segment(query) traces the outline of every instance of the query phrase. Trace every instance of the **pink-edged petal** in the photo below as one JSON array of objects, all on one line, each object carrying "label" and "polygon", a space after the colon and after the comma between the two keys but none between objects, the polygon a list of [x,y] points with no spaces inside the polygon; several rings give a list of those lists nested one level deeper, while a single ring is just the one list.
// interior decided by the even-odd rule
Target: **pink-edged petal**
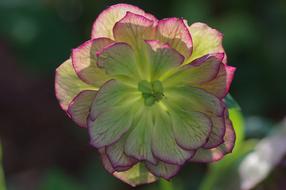
[{"label": "pink-edged petal", "polygon": [[93,101],[95,97],[97,91],[93,90],[83,90],[85,91],[81,91],[72,101],[69,105],[67,111],[73,120],[75,122],[81,127],[87,127],[87,120],[89,113],[90,108]]},{"label": "pink-edged petal", "polygon": [[97,90],[97,87],[88,84],[82,81],[76,74],[72,65],[71,59],[69,59],[62,64],[56,69],[55,78],[55,93],[58,100],[62,109],[67,112],[68,106],[77,94],[84,90]]},{"label": "pink-edged petal", "polygon": [[230,88],[231,84],[233,80],[234,74],[236,70],[236,68],[231,66],[226,66],[226,77],[227,75],[226,80],[226,91],[228,92]]},{"label": "pink-edged petal", "polygon": [[207,148],[208,149],[213,148],[218,146],[224,142],[223,138],[226,130],[224,117],[222,117],[212,116],[211,119],[212,125],[212,129],[210,134],[208,138],[208,140],[206,144],[204,144],[203,148]]},{"label": "pink-edged petal", "polygon": [[133,50],[128,44],[121,42],[117,43],[115,43],[107,47],[98,54],[98,63],[99,67],[104,68],[107,74],[113,78],[120,79],[118,80],[128,79],[123,81],[127,82],[129,82],[133,83],[140,79],[140,76],[138,72],[137,63],[135,54]]},{"label": "pink-edged petal", "polygon": [[172,127],[172,122],[170,116],[165,112],[156,110],[156,113],[152,113],[154,114],[154,124],[152,132],[152,151],[154,156],[158,159],[167,163],[178,165],[180,165],[184,164],[186,160],[190,159],[193,155],[195,151],[190,151],[184,150],[176,144],[175,138]]},{"label": "pink-edged petal", "polygon": [[93,25],[92,32],[92,38],[105,37],[112,39],[113,39],[113,32],[112,30],[116,22],[120,20],[125,16],[127,12],[129,12],[144,16],[145,17],[150,20],[157,21],[157,20],[153,15],[146,13],[141,9],[135,6],[127,4],[117,4],[111,6],[103,11],[97,18]]},{"label": "pink-edged petal", "polygon": [[195,149],[201,146],[208,148],[212,148],[217,146],[223,142],[223,137],[225,132],[224,113],[225,107],[223,101],[219,99],[215,96],[201,89],[188,86],[184,86],[171,89],[167,89],[165,93],[166,100],[162,100],[169,109],[170,107],[171,114],[173,117],[173,122],[177,124],[174,125],[174,130],[176,137],[177,143],[182,147],[186,149]]},{"label": "pink-edged petal", "polygon": [[88,127],[92,145],[98,148],[112,144],[116,142],[128,131],[132,124],[133,114],[137,112],[137,100],[141,98],[141,96],[137,96],[132,93],[138,89],[133,89],[115,80],[111,80],[102,85],[102,86],[97,93],[92,105],[91,108],[88,120]]},{"label": "pink-edged petal", "polygon": [[108,157],[111,163],[111,164],[116,171],[120,171],[116,168],[125,168],[130,167],[137,163],[137,160],[133,158],[128,156],[124,153],[124,149],[128,135],[124,135],[120,140],[115,143],[110,145],[106,147],[106,154]]},{"label": "pink-edged petal", "polygon": [[163,79],[164,85],[165,87],[175,86],[183,84],[188,84],[199,87],[200,85],[213,79],[217,76],[217,74],[219,71],[221,63],[222,57],[223,59],[223,54],[213,54],[211,55],[207,55],[201,58],[196,60],[191,64],[185,65],[178,70],[177,72],[171,74]]},{"label": "pink-edged petal", "polygon": [[99,150],[101,157],[102,162],[105,169],[114,176],[126,183],[134,187],[138,185],[151,183],[156,181],[157,179],[154,175],[150,173],[144,165],[143,163],[138,163],[133,166],[122,168],[124,167],[118,168],[119,170],[117,171],[114,169],[111,163],[106,154],[105,149],[106,148],[100,148]]},{"label": "pink-edged petal", "polygon": [[181,110],[177,110],[171,113],[172,118],[173,128],[175,138],[178,145],[184,149],[189,150],[194,150],[200,147],[206,143],[210,134],[212,125],[210,120],[208,116],[202,113],[196,112],[186,112]]},{"label": "pink-edged petal", "polygon": [[72,63],[74,68],[76,72],[79,77],[80,78],[87,83],[92,84],[98,87],[103,84],[103,83],[109,79],[110,78],[106,75],[104,70],[99,68],[98,67],[96,63],[97,62],[97,58],[96,54],[105,47],[113,43],[113,41],[107,38],[99,38],[97,39],[89,40],[77,48],[73,49],[72,54]]},{"label": "pink-edged petal", "polygon": [[224,103],[219,99],[215,96],[207,92],[202,89],[197,88],[187,85],[183,86],[179,86],[168,89],[165,90],[164,94],[166,98],[162,100],[166,105],[171,107],[171,109],[178,109],[175,107],[177,107],[181,110],[188,111],[193,112],[191,111],[200,112],[205,114],[208,116],[223,116],[224,112]]},{"label": "pink-edged petal", "polygon": [[146,109],[144,113],[144,110],[140,115],[136,124],[135,122],[132,130],[128,136],[125,145],[125,153],[129,156],[131,156],[141,161],[146,160],[152,163],[156,163],[157,161],[154,157],[151,148],[151,136],[153,123],[152,122],[152,115]]},{"label": "pink-edged petal", "polygon": [[[186,60],[186,63],[189,63],[194,60],[207,54],[219,53],[223,53],[225,52],[222,45],[223,34],[218,31],[214,29],[203,23],[193,23],[189,28],[189,30],[191,34],[193,42],[193,50],[192,54],[190,58]],[[225,55],[224,58],[222,62],[225,63],[227,62],[227,58]]]},{"label": "pink-edged petal", "polygon": [[197,162],[212,162],[217,161],[223,158],[226,154],[231,153],[235,143],[235,133],[231,122],[227,117],[225,120],[226,128],[226,130],[224,138],[224,143],[215,148],[209,149],[204,149],[202,148],[197,150],[196,154],[195,155],[190,161]]},{"label": "pink-edged petal", "polygon": [[222,98],[221,99],[225,97],[229,91],[230,85],[231,85],[235,70],[237,70],[233,67],[229,66],[222,64],[221,63],[219,71],[216,77],[212,80],[199,85],[200,88],[202,88],[218,97],[218,98]]},{"label": "pink-edged petal", "polygon": [[154,26],[153,28],[154,23],[155,22],[141,15],[136,14],[129,12],[127,12],[127,14],[121,20],[116,23],[113,29],[114,36],[115,40],[121,42],[125,42],[129,44],[138,51],[142,51],[143,45],[143,40],[147,39],[151,39],[154,38]]},{"label": "pink-edged petal", "polygon": [[191,55],[192,51],[193,44],[192,42],[192,38],[188,29],[186,25],[183,20],[184,19],[178,18],[168,18],[159,21],[157,27],[156,35],[156,39],[162,42],[168,43],[171,47],[175,49],[180,53],[187,58]]},{"label": "pink-edged petal", "polygon": [[165,179],[169,180],[173,177],[179,172],[180,168],[180,166],[178,165],[170,164],[163,162],[159,162],[155,165],[151,163],[146,162],[145,164],[149,171],[155,175],[155,176],[164,178]]},{"label": "pink-edged petal", "polygon": [[165,43],[161,43],[160,41],[154,40],[146,40],[145,43],[147,44],[146,49],[147,47],[148,62],[150,65],[150,76],[149,80],[152,81],[159,80],[163,78],[165,74],[171,70],[171,69],[175,69],[180,65],[183,63],[184,57],[174,49],[169,46],[169,45]]},{"label": "pink-edged petal", "polygon": [[106,153],[106,149],[104,146],[103,148],[99,148],[98,150],[100,154],[102,163],[104,167],[109,173],[114,174],[112,173],[116,172],[116,170],[121,172],[129,170],[132,166],[133,165],[131,165],[127,167],[117,167],[115,171],[115,169],[112,165],[111,162]]}]

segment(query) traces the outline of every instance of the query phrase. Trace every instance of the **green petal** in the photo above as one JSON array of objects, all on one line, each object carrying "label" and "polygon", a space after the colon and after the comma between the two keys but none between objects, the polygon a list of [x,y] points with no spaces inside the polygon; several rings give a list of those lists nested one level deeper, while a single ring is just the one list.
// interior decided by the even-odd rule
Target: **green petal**
[{"label": "green petal", "polygon": [[114,169],[110,162],[110,161],[107,156],[104,148],[99,149],[99,150],[104,167],[107,171],[111,173],[116,177],[126,183],[134,187],[138,185],[144,184],[151,183],[157,180],[157,178],[149,172],[146,168],[143,163],[139,163],[134,165],[135,166],[124,168],[126,169],[122,168],[122,171],[119,172]]},{"label": "green petal", "polygon": [[171,164],[168,164],[164,162],[157,162],[159,163],[155,165],[147,162],[145,164],[149,171],[153,173],[155,176],[160,177],[161,177],[168,180],[170,179],[177,174],[180,168],[180,166]]},{"label": "green petal", "polygon": [[89,117],[88,122],[89,133],[91,138],[91,143],[96,147],[100,147],[109,145],[115,142],[120,139],[122,135],[128,131],[131,126],[133,118],[133,114],[138,111],[138,100],[141,99],[140,93],[135,89],[129,87],[119,82],[114,80],[110,80],[101,87],[98,92],[92,105]]},{"label": "green petal", "polygon": [[189,150],[193,150],[198,148],[205,144],[206,143],[208,138],[211,131],[211,122],[209,118],[204,114],[197,112],[193,112],[177,111],[171,113],[173,125],[174,134],[178,145],[185,149]]},{"label": "green petal", "polygon": [[96,54],[101,50],[108,45],[109,45],[114,42],[113,41],[107,38],[99,38],[97,39],[89,40],[77,48],[73,49],[72,54],[72,60],[73,66],[76,72],[81,79],[87,83],[92,84],[98,87],[104,83],[106,81],[110,79],[107,75],[106,75],[104,70],[99,68],[98,67],[96,63],[97,62],[97,58]]},{"label": "green petal", "polygon": [[120,140],[115,143],[110,145],[106,147],[106,153],[113,167],[114,168],[118,171],[119,171],[117,168],[131,167],[133,165],[137,162],[135,159],[128,156],[124,153],[124,147],[126,143],[127,137],[128,135],[125,134]]},{"label": "green petal", "polygon": [[204,113],[209,116],[222,116],[224,111],[224,105],[220,99],[219,99],[215,96],[201,89],[192,87],[190,86],[179,86],[171,89],[167,89],[164,93],[166,97],[163,101],[168,105],[172,107],[174,107],[171,109],[179,109],[189,111],[195,111]]},{"label": "green petal", "polygon": [[210,149],[206,149],[202,148],[197,151],[195,155],[190,161],[199,162],[212,162],[217,161],[221,159],[227,154],[231,152],[234,146],[235,142],[235,133],[231,122],[227,117],[226,119],[226,129],[225,134],[223,139],[224,141],[224,143],[215,148]]},{"label": "green petal", "polygon": [[112,111],[113,109],[120,108],[124,109],[133,104],[138,103],[137,101],[141,99],[141,93],[136,90],[138,89],[130,87],[126,85],[125,84],[115,80],[110,80],[103,85],[102,85],[97,94],[95,100],[92,105],[90,116],[92,120],[96,120],[95,119],[99,114],[108,111]]},{"label": "green petal", "polygon": [[68,106],[75,96],[80,92],[84,90],[98,90],[95,86],[87,84],[78,78],[78,77],[75,72],[70,59],[61,64],[56,70],[55,83],[55,90],[56,96],[61,106],[64,111],[67,111],[68,107]]},{"label": "green petal", "polygon": [[182,64],[184,57],[174,49],[172,49],[169,45],[165,44],[163,44],[159,41],[153,40],[148,40],[150,41],[146,41],[147,47],[148,62],[150,65],[151,75],[149,80],[153,81],[161,79],[162,75],[164,74],[170,70],[175,68]]},{"label": "green petal", "polygon": [[179,18],[167,18],[159,21],[157,27],[156,35],[156,39],[162,42],[170,44],[171,47],[175,49],[186,58],[187,58],[191,55],[192,49],[192,39],[189,31],[183,19]]},{"label": "green petal", "polygon": [[[175,136],[172,129],[172,122],[170,116],[164,111],[160,110],[160,108],[155,108],[153,113],[154,115],[154,124],[152,132],[152,151],[155,157],[159,159],[168,163],[173,164],[181,165],[195,153],[192,151],[188,151],[184,150],[178,146],[175,140]],[[154,104],[153,107],[155,106]]]},{"label": "green petal", "polygon": [[152,163],[156,163],[156,160],[153,155],[151,149],[151,136],[153,123],[152,122],[152,116],[149,110],[145,109],[140,117],[138,121],[133,127],[134,127],[132,131],[129,135],[126,142],[125,146],[125,150],[126,154],[135,158],[139,160],[146,160]]},{"label": "green petal", "polygon": [[79,126],[83,127],[87,127],[87,120],[90,108],[93,101],[95,97],[97,91],[93,90],[83,90],[85,91],[81,91],[73,100],[69,105],[67,112],[68,112],[71,117]]},{"label": "green petal", "polygon": [[131,126],[132,122],[132,114],[127,110],[123,110],[119,108],[115,108],[115,109],[104,112],[98,115],[98,116],[95,120],[91,120],[89,117],[88,123],[89,133],[91,140],[90,140],[92,145],[98,148],[112,144],[119,140],[123,134],[127,132]]},{"label": "green petal", "polygon": [[99,66],[104,68],[108,75],[112,77],[132,84],[137,83],[140,79],[138,72],[137,64],[134,52],[133,50],[128,44],[124,43],[114,43],[99,53],[98,58],[98,64]]},{"label": "green petal", "polygon": [[[191,34],[193,42],[193,51],[191,56],[186,62],[186,63],[190,63],[190,62],[207,54],[214,53],[224,53],[224,50],[222,44],[223,34],[218,31],[210,27],[203,23],[193,23],[189,28],[189,30]],[[223,60],[223,63],[226,63],[227,61],[226,55]]]},{"label": "green petal", "polygon": [[176,72],[166,77],[162,80],[165,88],[179,85],[184,84],[189,84],[193,85],[198,86],[203,83],[211,80],[215,78],[219,70],[221,63],[222,65],[221,60],[223,56],[223,54],[216,54],[212,55],[207,55],[196,61],[196,63],[185,65],[182,67]]},{"label": "green petal", "polygon": [[221,144],[223,143],[223,138],[226,130],[224,117],[220,117],[212,116],[211,118],[210,116],[212,123],[212,127],[211,132],[208,139],[207,143],[202,147],[207,148],[209,148],[208,149],[216,147]]},{"label": "green petal", "polygon": [[131,45],[134,49],[138,51],[142,51],[143,40],[148,39],[152,39],[154,35],[154,26],[153,28],[154,21],[151,20],[141,15],[136,14],[129,12],[127,12],[127,13],[123,19],[116,23],[113,29],[113,32],[115,40],[121,42],[125,42]]},{"label": "green petal", "polygon": [[228,92],[233,79],[234,73],[236,69],[233,67],[222,64],[221,63],[219,71],[216,77],[212,80],[202,84],[198,85],[198,87],[202,88],[211,93],[215,95],[220,98],[221,98],[225,97]]}]

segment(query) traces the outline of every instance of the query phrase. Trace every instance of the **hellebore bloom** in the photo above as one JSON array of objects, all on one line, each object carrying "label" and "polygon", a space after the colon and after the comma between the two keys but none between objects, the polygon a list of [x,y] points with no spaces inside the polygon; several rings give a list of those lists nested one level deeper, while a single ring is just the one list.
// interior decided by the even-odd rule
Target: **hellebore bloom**
[{"label": "hellebore bloom", "polygon": [[153,182],[159,177],[169,179],[175,175],[186,162],[210,162],[220,160],[225,155],[231,152],[234,145],[235,135],[224,100],[229,90],[235,68],[227,65],[226,55],[222,46],[222,34],[203,23],[195,23],[189,26],[186,20],[179,18],[169,18],[158,20],[153,16],[134,6],[125,4],[118,4],[109,7],[98,16],[93,26],[91,39],[73,50],[70,58],[56,69],[55,85],[56,95],[63,110],[81,127],[87,127],[92,145],[99,150],[105,168],[115,176],[134,186],[139,184]]}]

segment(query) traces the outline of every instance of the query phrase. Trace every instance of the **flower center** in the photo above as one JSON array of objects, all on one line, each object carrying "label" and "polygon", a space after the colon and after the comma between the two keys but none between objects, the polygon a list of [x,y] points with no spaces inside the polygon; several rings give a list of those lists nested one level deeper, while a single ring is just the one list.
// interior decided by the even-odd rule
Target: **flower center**
[{"label": "flower center", "polygon": [[151,106],[156,102],[160,101],[164,96],[163,92],[164,92],[163,86],[161,82],[158,80],[150,82],[147,81],[147,80],[143,80],[138,83],[138,89],[141,93],[142,91],[142,97],[144,98],[144,102],[146,106]]}]

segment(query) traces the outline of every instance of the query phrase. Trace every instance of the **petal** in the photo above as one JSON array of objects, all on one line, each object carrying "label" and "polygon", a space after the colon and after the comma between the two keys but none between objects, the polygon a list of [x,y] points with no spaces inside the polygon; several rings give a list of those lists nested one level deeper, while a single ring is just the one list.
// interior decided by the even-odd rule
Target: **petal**
[{"label": "petal", "polygon": [[58,100],[62,109],[67,112],[68,106],[73,99],[80,91],[85,90],[96,90],[98,89],[94,86],[86,84],[86,83],[79,79],[75,72],[70,59],[61,64],[56,70],[55,77],[55,93]]},{"label": "petal", "polygon": [[123,168],[120,169],[123,171],[119,172],[115,171],[115,170],[111,164],[111,163],[106,154],[104,148],[102,148],[98,150],[100,151],[102,161],[105,169],[119,179],[128,184],[134,187],[138,185],[150,183],[154,182],[158,179],[156,177],[149,172],[146,168],[143,163],[139,163],[131,167]]},{"label": "petal", "polygon": [[106,153],[111,163],[111,164],[116,171],[118,171],[117,168],[125,168],[133,166],[135,163],[136,165],[137,160],[133,158],[128,156],[124,153],[124,149],[128,135],[124,135],[120,140],[115,143],[110,145],[106,147]]},{"label": "petal", "polygon": [[162,42],[168,43],[171,47],[175,49],[180,53],[187,58],[191,55],[192,51],[192,39],[189,31],[182,18],[168,18],[159,21],[157,26],[156,39]]},{"label": "petal", "polygon": [[221,64],[220,67],[219,71],[216,77],[212,80],[199,85],[199,87],[205,89],[206,91],[211,93],[221,99],[224,98],[229,91],[230,85],[231,85],[235,70],[235,68],[233,67]]},{"label": "petal", "polygon": [[136,14],[141,15],[151,20],[156,21],[158,20],[152,15],[147,13],[146,13],[141,9],[135,6],[127,4],[117,4],[111,6],[102,12],[97,18],[93,25],[92,34],[92,38],[105,37],[112,39],[113,39],[113,32],[112,30],[116,22],[117,22],[123,18],[127,12],[131,12]]},{"label": "petal", "polygon": [[213,95],[201,89],[190,86],[179,86],[171,89],[166,89],[164,94],[166,98],[163,100],[166,105],[171,107],[171,109],[180,109],[180,110],[201,112],[209,116],[223,116],[224,110],[224,105],[222,101]]},{"label": "petal", "polygon": [[88,120],[89,133],[91,140],[91,144],[97,148],[109,145],[116,142],[118,140],[128,131],[131,126],[132,122],[133,114],[138,111],[138,106],[136,102],[142,97],[134,95],[134,89],[133,89],[114,80],[110,80],[101,87],[98,92],[93,102]]},{"label": "petal", "polygon": [[[121,80],[126,79],[123,81],[133,83],[138,80],[139,76],[135,55],[133,50],[128,44],[124,43],[115,43],[106,48],[98,54],[98,65],[103,68],[104,68],[107,74],[114,78]],[[137,86],[137,81],[136,84]]]},{"label": "petal", "polygon": [[143,163],[139,163],[135,165],[130,169],[126,171],[122,172],[114,172],[113,175],[123,181],[134,187],[138,185],[151,183],[156,181],[157,179],[156,177],[147,170]]},{"label": "petal", "polygon": [[[173,118],[174,117],[173,122],[177,122],[176,128],[174,129],[175,135],[177,131],[176,140],[180,146],[186,149],[195,149],[202,145],[207,148],[212,148],[217,146],[223,142],[223,137],[225,132],[224,113],[225,107],[223,101],[212,95],[203,90],[189,86],[183,86],[175,88],[166,91],[165,94],[166,99],[162,100],[172,113]],[[194,117],[194,111],[198,115]],[[192,136],[192,138],[188,138],[188,136]],[[191,143],[192,139],[195,141]]]},{"label": "petal", "polygon": [[104,167],[109,173],[114,174],[112,173],[116,172],[116,170],[120,171],[120,172],[129,170],[132,166],[133,165],[126,167],[117,167],[115,171],[115,169],[112,165],[109,158],[108,157],[106,153],[106,148],[104,147],[102,148],[100,148],[98,149],[101,156],[101,160]]},{"label": "petal", "polygon": [[226,128],[225,125],[224,117],[211,116],[212,127],[211,132],[209,136],[208,140],[206,144],[204,144],[203,148],[207,148],[208,149],[213,148],[218,146],[224,142],[223,138],[225,133]]},{"label": "petal", "polygon": [[180,165],[184,164],[186,160],[191,158],[194,153],[194,151],[188,151],[184,150],[178,146],[175,140],[175,137],[172,130],[172,122],[170,116],[165,112],[158,109],[154,111],[154,124],[152,132],[152,151],[154,156],[160,160],[171,164]]},{"label": "petal", "polygon": [[184,57],[175,50],[165,43],[164,44],[159,41],[155,40],[148,40],[150,41],[145,41],[147,45],[148,59],[147,63],[150,63],[150,71],[151,69],[150,76],[150,81],[160,80],[163,76],[165,74],[172,69],[176,68],[183,63]]},{"label": "petal", "polygon": [[182,67],[176,72],[167,77],[164,78],[163,81],[164,82],[166,87],[172,86],[176,86],[183,83],[184,84],[189,84],[197,86],[200,86],[200,84],[207,82],[215,78],[220,69],[221,61],[223,57],[223,54],[214,54],[210,55],[207,55],[197,60],[191,64],[185,65]]},{"label": "petal", "polygon": [[155,22],[143,16],[129,12],[127,12],[127,13],[121,20],[116,23],[113,29],[114,36],[115,40],[121,42],[125,42],[131,45],[135,50],[139,52],[142,51],[143,46],[143,40],[147,39],[151,39],[154,38],[154,26],[153,28],[154,23]]},{"label": "petal", "polygon": [[159,163],[155,165],[151,163],[146,162],[145,164],[149,171],[155,175],[155,176],[160,177],[161,177],[168,180],[175,176],[178,172],[180,170],[180,166],[178,165],[170,164],[163,162],[157,162]]},{"label": "petal", "polygon": [[181,147],[187,150],[194,150],[200,147],[206,143],[211,131],[211,127],[212,127],[210,119],[204,114],[197,112],[176,111],[171,113],[173,125],[173,129],[177,144]]},{"label": "petal", "polygon": [[152,153],[151,146],[151,136],[153,123],[152,122],[152,116],[148,110],[144,110],[146,111],[143,111],[137,123],[133,126],[133,130],[132,131],[129,135],[126,142],[125,147],[125,153],[129,156],[131,156],[141,161],[146,160],[152,163],[156,163],[157,162]]},{"label": "petal", "polygon": [[[223,53],[225,52],[222,45],[223,34],[218,31],[210,27],[203,23],[193,23],[189,28],[189,30],[191,34],[193,42],[193,51],[191,56],[186,62],[186,63],[190,63],[190,62],[207,54],[218,53]],[[224,63],[228,62],[227,61],[226,55],[223,60],[223,64]]]},{"label": "petal", "polygon": [[107,38],[99,38],[97,39],[89,40],[77,48],[73,49],[72,54],[72,63],[75,70],[79,77],[80,78],[87,83],[92,84],[93,84],[98,87],[110,78],[104,73],[106,72],[102,69],[98,68],[96,64],[97,60],[96,53],[98,52],[105,47],[110,44],[114,42],[113,41]]},{"label": "petal", "polygon": [[235,133],[231,122],[227,117],[225,120],[226,126],[226,130],[224,138],[224,143],[215,148],[209,149],[204,149],[202,148],[197,151],[195,155],[190,161],[197,162],[212,162],[217,161],[221,159],[227,154],[231,152],[234,146],[235,142]]},{"label": "petal", "polygon": [[72,101],[69,105],[67,111],[73,120],[74,121],[81,127],[87,127],[87,120],[90,108],[93,101],[95,97],[97,91],[93,90],[83,90],[85,91],[81,91]]}]

